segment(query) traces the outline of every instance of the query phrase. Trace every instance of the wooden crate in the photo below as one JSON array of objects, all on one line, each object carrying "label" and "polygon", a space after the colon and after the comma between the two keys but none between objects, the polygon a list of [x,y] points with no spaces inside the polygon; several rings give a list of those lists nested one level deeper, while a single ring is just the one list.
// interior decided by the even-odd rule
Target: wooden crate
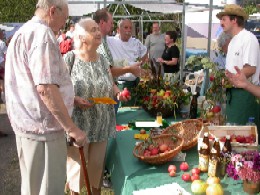
[{"label": "wooden crate", "polygon": [[[200,147],[200,143],[202,143],[203,137],[205,132],[208,132],[211,136],[219,138],[219,139],[227,135],[231,135],[230,136],[234,135],[239,136],[237,135],[246,136],[244,137],[251,135],[251,134],[255,135],[256,139],[255,143],[247,143],[231,142],[232,148],[232,150],[239,152],[247,150],[257,150],[258,144],[258,138],[257,127],[255,126],[204,126],[200,132],[199,134],[198,145],[198,150]],[[220,141],[220,142],[221,150],[224,144],[225,143]],[[212,148],[213,142],[213,140],[210,140],[210,144]]]}]

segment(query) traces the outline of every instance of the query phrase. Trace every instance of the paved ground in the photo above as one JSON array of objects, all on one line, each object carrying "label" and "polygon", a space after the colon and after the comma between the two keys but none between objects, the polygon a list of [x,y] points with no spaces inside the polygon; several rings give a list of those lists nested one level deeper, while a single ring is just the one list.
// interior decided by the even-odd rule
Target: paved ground
[{"label": "paved ground", "polygon": [[[15,136],[13,132],[7,116],[5,112],[3,113],[1,109],[0,110],[0,131],[1,131],[8,134],[8,136],[6,137],[0,137],[0,195],[20,195],[20,189],[21,179],[19,165],[16,148]],[[102,195],[114,195],[113,190],[109,188],[103,188],[102,191]],[[86,192],[81,194],[86,195]]]},{"label": "paved ground", "polygon": [[21,180],[20,173],[19,164],[16,149],[15,136],[10,125],[7,115],[4,113],[0,113],[0,131],[1,131],[8,134],[8,136],[6,137],[0,137],[0,148],[1,146],[0,153],[0,195],[19,195],[20,193],[20,178]]}]

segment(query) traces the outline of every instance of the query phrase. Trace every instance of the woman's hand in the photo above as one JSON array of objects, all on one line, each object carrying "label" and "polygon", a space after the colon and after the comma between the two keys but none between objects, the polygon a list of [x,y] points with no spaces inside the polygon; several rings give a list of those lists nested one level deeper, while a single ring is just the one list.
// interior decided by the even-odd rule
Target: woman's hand
[{"label": "woman's hand", "polygon": [[91,107],[95,104],[93,104],[86,100],[78,96],[75,96],[74,101],[74,105],[82,109],[86,109]]},{"label": "woman's hand", "polygon": [[121,93],[123,92],[120,92],[118,93],[116,99],[117,97],[117,100],[121,101],[126,102],[130,100],[131,100],[131,96],[130,95],[126,96],[123,94]]},{"label": "woman's hand", "polygon": [[157,58],[157,60],[155,61],[162,63],[165,61],[161,58]]}]

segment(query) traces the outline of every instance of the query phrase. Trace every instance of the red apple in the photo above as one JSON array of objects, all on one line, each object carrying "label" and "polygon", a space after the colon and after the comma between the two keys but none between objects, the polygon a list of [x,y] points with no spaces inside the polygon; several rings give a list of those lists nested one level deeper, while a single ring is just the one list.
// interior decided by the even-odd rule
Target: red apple
[{"label": "red apple", "polygon": [[180,165],[180,170],[185,171],[189,169],[189,166],[187,162],[182,162]]},{"label": "red apple", "polygon": [[172,177],[176,176],[176,173],[173,169],[170,173],[169,171],[169,175]]},{"label": "red apple", "polygon": [[168,145],[164,143],[165,144],[161,144],[159,147],[159,151],[162,153],[163,153],[168,149]]},{"label": "red apple", "polygon": [[215,105],[212,109],[211,111],[214,113],[217,113],[221,111],[221,107],[219,105]]},{"label": "red apple", "polygon": [[157,155],[159,152],[158,148],[153,148],[151,151],[151,155]]},{"label": "red apple", "polygon": [[148,147],[148,150],[151,151],[153,151],[151,150],[155,148],[156,147],[152,144],[151,143]]},{"label": "red apple", "polygon": [[197,174],[193,174],[191,177],[191,181],[198,180],[200,179],[200,176]]},{"label": "red apple", "polygon": [[176,173],[177,167],[174,165],[170,165],[169,164],[168,169],[169,174],[171,171],[175,171]]},{"label": "red apple", "polygon": [[127,99],[131,97],[131,95],[127,88],[123,88],[125,89],[121,92],[121,95],[127,98]]},{"label": "red apple", "polygon": [[246,140],[244,136],[239,135],[236,137],[236,141],[240,143],[245,143]]},{"label": "red apple", "polygon": [[190,181],[191,179],[191,177],[189,173],[184,173],[182,176],[182,180],[186,181]]},{"label": "red apple", "polygon": [[210,75],[210,78],[209,78],[211,82],[214,81],[214,75]]},{"label": "red apple", "polygon": [[191,171],[192,175],[196,174],[199,175],[200,173],[200,169],[198,168],[193,168]]}]

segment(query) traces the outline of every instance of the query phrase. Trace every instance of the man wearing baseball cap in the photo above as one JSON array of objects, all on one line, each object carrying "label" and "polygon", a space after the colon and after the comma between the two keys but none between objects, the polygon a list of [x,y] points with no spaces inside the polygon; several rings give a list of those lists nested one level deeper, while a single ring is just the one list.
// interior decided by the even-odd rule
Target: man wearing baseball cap
[{"label": "man wearing baseball cap", "polygon": [[[259,82],[260,65],[259,44],[257,38],[252,33],[248,31],[244,28],[245,22],[248,18],[248,15],[240,5],[230,4],[225,6],[223,11],[220,12],[216,15],[219,20],[220,18],[220,23],[224,31],[232,36],[232,40],[229,44],[228,49],[226,60],[226,69],[232,73],[236,73],[236,70],[233,68],[236,66],[244,73],[249,81],[254,84],[258,86]],[[227,103],[226,108],[227,122],[234,123],[238,125],[245,125],[247,122],[249,117],[254,117],[259,130],[259,106],[256,101],[256,97],[251,94],[243,89],[234,87],[227,90]]]}]

